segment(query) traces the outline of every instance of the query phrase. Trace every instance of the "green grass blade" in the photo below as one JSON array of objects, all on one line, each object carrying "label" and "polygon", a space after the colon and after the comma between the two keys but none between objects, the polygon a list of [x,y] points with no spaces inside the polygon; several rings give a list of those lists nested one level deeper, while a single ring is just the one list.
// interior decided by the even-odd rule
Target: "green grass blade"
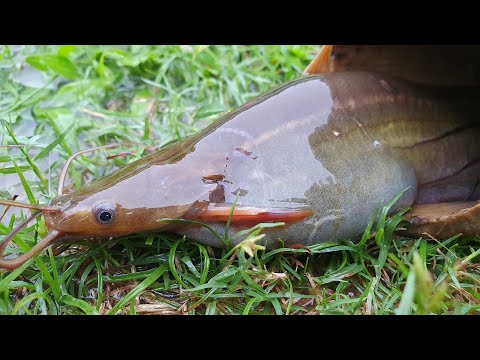
[{"label": "green grass blade", "polygon": [[189,287],[181,278],[178,273],[176,267],[175,262],[175,258],[176,250],[180,242],[184,241],[184,239],[180,239],[180,240],[175,241],[170,250],[169,257],[168,265],[169,264],[170,271],[179,284],[180,284],[186,289],[190,288]]},{"label": "green grass blade", "polygon": [[408,315],[412,313],[412,306],[415,293],[415,274],[412,268],[409,273],[400,303],[396,311],[396,315]]},{"label": "green grass blade", "polygon": [[18,166],[14,160],[13,163],[14,167],[16,170],[17,174],[21,181],[23,187],[26,193],[28,199],[31,204],[37,204],[37,202],[33,193],[21,170]]},{"label": "green grass blade", "polygon": [[35,156],[34,161],[41,159],[50,153],[59,143],[63,142],[65,138],[72,129],[74,128],[75,124],[70,125],[65,131],[58,136],[55,140],[42,150]]},{"label": "green grass blade", "polygon": [[[46,190],[47,183],[48,183],[46,179],[43,176],[40,170],[35,164],[30,157],[26,151],[23,147],[24,146],[20,146],[19,148],[29,165],[41,182],[43,186],[44,190]],[[14,134],[11,130],[10,127],[5,124],[5,127],[11,138],[12,138],[16,145],[20,145],[16,138]]]},{"label": "green grass blade", "polygon": [[168,264],[162,264],[144,280],[136,287],[129,293],[120,300],[107,314],[115,314],[122,308],[132,300],[136,298],[140,293],[146,289],[158,279],[168,268]]},{"label": "green grass blade", "polygon": [[83,300],[76,298],[75,298],[69,294],[63,294],[61,298],[61,301],[67,305],[75,307],[81,309],[85,314],[90,315],[99,315],[99,314],[96,308],[91,305]]}]

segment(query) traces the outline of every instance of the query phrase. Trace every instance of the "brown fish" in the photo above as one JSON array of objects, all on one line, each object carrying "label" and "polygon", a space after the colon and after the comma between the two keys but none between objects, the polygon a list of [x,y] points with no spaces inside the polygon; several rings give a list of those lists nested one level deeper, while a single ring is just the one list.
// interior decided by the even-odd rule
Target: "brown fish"
[{"label": "brown fish", "polygon": [[[233,203],[237,199],[230,226],[230,235],[261,222],[285,222],[287,226],[270,229],[264,240],[267,246],[276,246],[280,238],[286,245],[299,244],[308,245],[331,240],[354,238],[361,234],[375,210],[389,202],[395,195],[408,188],[391,211],[395,211],[419,203],[431,203],[479,199],[480,193],[476,186],[480,169],[480,148],[477,143],[480,127],[479,90],[473,87],[454,88],[420,85],[381,74],[365,72],[340,72],[321,75],[308,76],[288,83],[247,103],[222,117],[212,125],[195,135],[130,164],[111,174],[69,194],[54,198],[48,207],[38,207],[43,214],[50,233],[28,253],[16,259],[0,259],[0,267],[10,269],[17,267],[53,241],[69,241],[82,238],[122,236],[128,234],[169,230],[213,246],[224,246],[222,240],[205,227],[161,220],[168,219],[183,219],[203,222],[223,234]],[[2,253],[11,236],[7,236],[1,246]],[[232,245],[241,239],[234,238]]]}]

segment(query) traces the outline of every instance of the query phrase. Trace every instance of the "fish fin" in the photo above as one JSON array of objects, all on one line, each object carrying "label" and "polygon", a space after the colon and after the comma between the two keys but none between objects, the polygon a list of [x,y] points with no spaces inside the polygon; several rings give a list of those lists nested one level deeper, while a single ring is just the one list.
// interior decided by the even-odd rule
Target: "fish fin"
[{"label": "fish fin", "polygon": [[321,49],[317,55],[310,63],[304,71],[304,75],[316,74],[323,73],[327,73],[331,72],[330,66],[330,62],[331,52],[334,45],[323,45]]},{"label": "fish fin", "polygon": [[[309,207],[297,208],[261,208],[236,205],[231,220],[231,224],[236,225],[253,225],[264,222],[285,222],[286,224],[293,223],[303,220],[313,215],[313,211]],[[204,211],[197,215],[197,220],[204,222],[227,222],[230,217],[231,205],[226,204],[224,205],[210,207]]]},{"label": "fish fin", "polygon": [[467,236],[480,235],[480,202],[476,201],[469,201],[465,202],[452,202],[429,204],[417,204],[412,207],[412,211],[408,215],[412,225],[407,231],[407,235],[416,236],[428,235],[435,238],[444,239],[454,236],[461,233]]}]

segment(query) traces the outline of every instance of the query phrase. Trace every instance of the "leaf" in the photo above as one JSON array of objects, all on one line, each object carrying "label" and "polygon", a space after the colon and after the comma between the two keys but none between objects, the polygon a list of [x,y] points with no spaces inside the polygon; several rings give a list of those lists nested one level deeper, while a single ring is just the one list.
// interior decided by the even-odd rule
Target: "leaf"
[{"label": "leaf", "polygon": [[193,117],[196,120],[208,117],[212,115],[220,113],[226,111],[227,109],[224,105],[220,104],[208,104],[198,108],[196,112]]},{"label": "leaf", "polygon": [[349,265],[334,271],[332,273],[328,273],[323,276],[314,279],[314,281],[320,284],[320,285],[324,285],[333,282],[340,282],[344,281],[343,279],[351,277],[356,274],[361,272],[363,269],[362,265],[358,264],[351,264]]},{"label": "leaf", "polygon": [[28,308],[31,303],[35,300],[38,300],[45,297],[45,295],[41,293],[36,292],[30,294],[26,296],[16,303],[11,313],[12,313],[12,315],[18,314],[22,309],[26,314],[31,314],[31,313]]},{"label": "leaf", "polygon": [[66,136],[75,125],[76,124],[72,124],[72,125],[68,127],[66,131],[65,131],[59,136],[50,144],[41,151],[34,159],[35,161],[40,159],[44,157],[60,143]]},{"label": "leaf", "polygon": [[78,77],[78,73],[76,68],[74,64],[67,58],[62,56],[54,55],[34,55],[26,58],[26,62],[38,69],[42,71],[46,71],[50,70],[57,74],[62,76],[69,80],[73,80]]},{"label": "leaf", "polygon": [[4,50],[3,51],[0,55],[0,62],[2,61],[4,57],[9,51],[9,46],[5,46]]},{"label": "leaf", "polygon": [[217,301],[214,301],[207,304],[206,307],[205,315],[215,315],[217,314],[216,310],[217,306]]},{"label": "leaf", "polygon": [[90,80],[88,79],[81,79],[83,80],[74,81],[65,85],[59,89],[59,91],[55,94],[55,98],[60,98],[64,96],[68,96],[70,97],[69,101],[72,102],[77,101],[82,98],[85,98],[90,96],[95,95],[102,89],[102,85],[100,81],[95,79]]},{"label": "leaf", "polygon": [[189,287],[181,278],[176,269],[175,262],[175,256],[176,250],[178,246],[184,239],[185,238],[181,238],[174,243],[172,245],[169,254],[169,261],[170,271],[179,284],[186,289],[190,288]]},{"label": "leaf", "polygon": [[103,50],[103,53],[105,56],[106,57],[117,60],[120,59],[130,56],[131,55],[127,52],[121,49],[114,48],[111,48]]},{"label": "leaf", "polygon": [[19,176],[20,179],[28,198],[31,204],[37,204],[35,197],[30,187],[23,174],[21,169],[18,166],[14,160],[13,163],[13,164],[18,176]]},{"label": "leaf", "polygon": [[[39,168],[35,164],[28,154],[26,150],[22,147],[18,148],[23,154],[24,155],[26,160],[29,164],[31,168],[40,180],[41,181],[44,188],[46,188],[47,182],[47,181],[42,175]],[[19,143],[9,126],[5,126],[5,127],[15,144],[19,145]],[[22,169],[22,167],[19,168]]]},{"label": "leaf", "polygon": [[61,301],[65,303],[67,305],[74,306],[80,309],[86,313],[84,314],[91,315],[97,315],[100,313],[96,310],[97,309],[83,300],[75,298],[69,294],[65,293],[61,298]]},{"label": "leaf", "polygon": [[11,272],[2,279],[0,281],[0,292],[3,292],[2,293],[10,288],[11,288],[12,282],[14,280],[25,271],[25,269],[29,267],[32,263],[34,259],[30,259],[19,267]]},{"label": "leaf", "polygon": [[[8,167],[0,169],[0,174],[13,174],[17,172],[16,168],[14,167]],[[28,166],[18,166],[18,169],[23,172],[26,171],[27,171],[31,168]]]},{"label": "leaf", "polygon": [[204,263],[203,269],[202,272],[200,279],[200,285],[205,283],[207,279],[210,266],[210,258],[206,249],[203,245],[199,244],[195,244],[199,249],[201,255],[203,255]]},{"label": "leaf", "polygon": [[76,48],[76,46],[74,45],[64,45],[60,47],[57,53],[58,55],[63,57],[68,58],[71,52],[73,52]]},{"label": "leaf", "polygon": [[153,244],[154,236],[152,235],[148,235],[145,240],[145,244],[149,246],[151,246]]},{"label": "leaf", "polygon": [[144,280],[134,289],[124,297],[110,310],[108,314],[114,314],[121,308],[134,299],[143,291],[156,281],[168,268],[168,264],[162,264]]},{"label": "leaf", "polygon": [[407,315],[411,314],[412,309],[412,305],[415,292],[415,272],[411,269],[408,276],[400,304],[396,311],[396,315]]},{"label": "leaf", "polygon": [[[385,228],[385,224],[387,216],[388,213],[393,206],[400,198],[405,192],[411,188],[409,185],[407,188],[406,188],[400,192],[385,205],[382,210],[378,220],[377,221],[377,231],[378,231]],[[376,237],[377,246],[378,245],[380,245],[379,241],[383,239],[383,236],[379,238]]]},{"label": "leaf", "polygon": [[308,253],[309,251],[314,254],[342,251],[343,250],[354,252],[357,250],[349,246],[341,245],[337,245],[337,242],[330,242],[328,243],[322,243],[310,246],[307,246],[308,250],[303,248],[280,248],[267,252],[263,257],[265,260],[279,253],[285,254],[289,253],[296,254]]},{"label": "leaf", "polygon": [[212,284],[219,283],[225,284],[226,281],[225,280],[230,277],[236,274],[238,270],[236,267],[232,266],[226,270],[212,277],[208,282],[208,284]]},{"label": "leaf", "polygon": [[246,305],[242,313],[244,315],[248,315],[250,311],[255,302],[258,302],[263,300],[258,298],[253,298],[249,300],[249,301]]},{"label": "leaf", "polygon": [[118,275],[103,275],[102,280],[105,282],[118,282],[135,280],[143,278],[151,274],[155,271],[155,269],[151,269],[149,270],[136,272],[134,273],[130,273]]},{"label": "leaf", "polygon": [[97,72],[101,78],[105,78],[105,66],[104,64],[105,54],[102,53],[100,57],[97,69]]},{"label": "leaf", "polygon": [[194,61],[195,59],[199,53],[200,53],[204,50],[208,48],[211,45],[195,45],[194,48],[193,57]]},{"label": "leaf", "polygon": [[48,71],[49,67],[45,62],[43,56],[30,56],[26,58],[26,62],[28,63],[39,70],[44,72]]},{"label": "leaf", "polygon": [[0,188],[0,198],[5,199],[10,199],[12,198],[12,194],[6,190]]}]

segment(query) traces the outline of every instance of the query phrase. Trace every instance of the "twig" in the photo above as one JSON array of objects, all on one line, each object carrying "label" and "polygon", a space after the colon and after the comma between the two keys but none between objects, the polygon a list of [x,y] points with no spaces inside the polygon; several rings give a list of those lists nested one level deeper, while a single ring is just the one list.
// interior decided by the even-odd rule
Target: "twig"
[{"label": "twig", "polygon": [[153,99],[150,105],[149,111],[148,114],[148,122],[149,136],[150,134],[150,130],[152,127],[153,117],[156,111],[158,103],[158,98],[159,88],[156,88],[155,90]]},{"label": "twig", "polygon": [[105,118],[108,117],[103,114],[93,111],[89,110],[84,108],[85,109],[80,109],[80,111],[85,113],[89,115],[101,118]]},{"label": "twig", "polygon": [[[5,209],[1,217],[0,218],[0,222],[1,222],[8,211],[11,207],[13,205],[8,205]],[[18,198],[19,195],[14,195],[11,200],[14,201]]]}]

